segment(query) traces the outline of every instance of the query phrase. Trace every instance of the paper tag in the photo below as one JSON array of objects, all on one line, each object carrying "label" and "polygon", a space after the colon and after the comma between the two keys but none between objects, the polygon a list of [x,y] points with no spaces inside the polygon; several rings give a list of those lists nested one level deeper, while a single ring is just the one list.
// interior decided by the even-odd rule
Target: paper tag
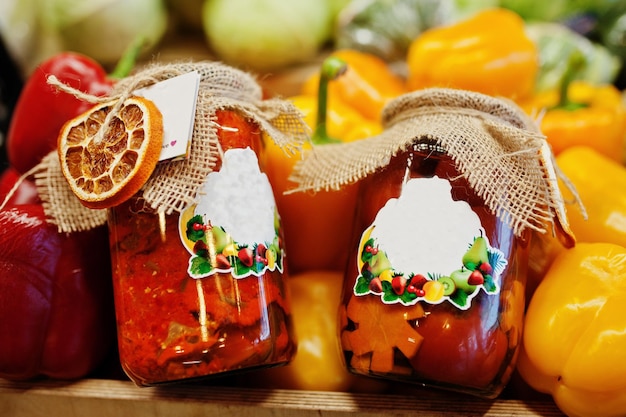
[{"label": "paper tag", "polygon": [[189,153],[194,124],[200,77],[196,70],[176,77],[159,82],[151,86],[137,90],[135,94],[151,100],[162,113],[163,121],[163,143],[159,160],[186,158]]}]

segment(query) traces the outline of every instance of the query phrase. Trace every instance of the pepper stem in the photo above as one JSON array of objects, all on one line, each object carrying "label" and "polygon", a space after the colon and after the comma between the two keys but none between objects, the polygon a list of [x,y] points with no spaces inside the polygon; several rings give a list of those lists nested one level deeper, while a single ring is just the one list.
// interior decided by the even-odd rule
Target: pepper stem
[{"label": "pepper stem", "polygon": [[136,63],[138,57],[146,41],[145,37],[139,36],[128,46],[112,71],[108,76],[109,78],[117,80],[117,79],[121,79],[129,75]]},{"label": "pepper stem", "polygon": [[565,73],[564,73],[559,86],[559,101],[555,108],[567,110],[574,110],[587,107],[587,103],[578,103],[571,101],[568,93],[570,85],[576,78],[585,63],[584,56],[578,50],[570,55]]},{"label": "pepper stem", "polygon": [[329,82],[336,79],[345,73],[347,69],[347,63],[338,57],[330,56],[323,61],[321,68],[318,89],[318,94],[317,117],[315,129],[312,136],[312,142],[315,144],[320,144],[337,143],[341,142],[339,139],[330,137],[327,131],[328,88]]}]

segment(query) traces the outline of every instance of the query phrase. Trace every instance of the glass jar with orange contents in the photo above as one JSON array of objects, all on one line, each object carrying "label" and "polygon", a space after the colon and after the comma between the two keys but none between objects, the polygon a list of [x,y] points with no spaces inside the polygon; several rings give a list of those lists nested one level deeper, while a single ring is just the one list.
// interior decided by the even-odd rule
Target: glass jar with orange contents
[{"label": "glass jar with orange contents", "polygon": [[284,365],[290,360],[295,348],[285,284],[280,222],[274,206],[271,188],[264,174],[259,170],[257,154],[261,149],[260,130],[234,111],[220,111],[216,120],[223,154],[217,167],[208,177],[198,201],[179,214],[163,215],[146,210],[141,197],[135,197],[123,204],[109,210],[116,310],[121,364],[126,373],[139,385],[151,385],[266,366]]},{"label": "glass jar with orange contents", "polygon": [[[97,109],[86,120],[73,123],[60,154],[65,176],[82,205],[100,210],[72,213],[97,225],[104,211],[109,230],[119,353],[122,369],[139,387],[186,381],[287,364],[295,353],[296,342],[291,319],[282,226],[270,183],[261,162],[266,139],[297,147],[306,139],[306,126],[295,106],[280,100],[264,99],[261,88],[250,75],[220,63],[183,63],[152,66],[116,83],[111,104]],[[159,157],[149,169],[146,161],[156,136]],[[104,172],[106,179],[84,179],[89,175]],[[73,168],[98,163],[103,165],[80,170]],[[76,153],[78,140],[85,151]],[[85,201],[85,196],[100,200]]]},{"label": "glass jar with orange contents", "polygon": [[[453,89],[428,89],[399,97],[386,106],[383,115],[385,132],[355,145],[348,145],[335,155],[317,153],[296,167],[302,189],[337,185],[354,178],[360,179],[353,240],[345,273],[340,320],[341,343],[348,369],[354,373],[462,392],[488,398],[496,397],[506,385],[514,368],[522,332],[525,284],[531,228],[542,230],[551,222],[564,226],[560,230],[570,233],[559,209],[562,200],[550,179],[555,176],[543,136],[515,105],[481,94]],[[326,168],[325,175],[315,174],[321,162]],[[355,167],[353,172],[346,172],[346,167]]]},{"label": "glass jar with orange contents", "polygon": [[[47,217],[63,232],[86,230],[108,223],[119,353],[122,368],[138,386],[165,384],[288,364],[295,352],[296,341],[291,322],[282,227],[269,180],[260,161],[267,139],[289,149],[299,149],[309,135],[301,114],[291,103],[278,99],[265,99],[260,85],[248,74],[219,62],[155,64],[117,82],[108,98],[80,96],[100,104],[67,123],[59,134],[59,152],[46,157],[39,168]],[[77,94],[70,86],[59,85],[61,91]]]}]

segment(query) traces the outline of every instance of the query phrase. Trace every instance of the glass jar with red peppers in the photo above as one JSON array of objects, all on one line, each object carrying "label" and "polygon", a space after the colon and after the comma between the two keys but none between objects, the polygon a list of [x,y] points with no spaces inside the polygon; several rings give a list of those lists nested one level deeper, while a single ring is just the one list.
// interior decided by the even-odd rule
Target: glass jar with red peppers
[{"label": "glass jar with red peppers", "polygon": [[212,376],[288,363],[296,349],[286,291],[280,222],[269,182],[258,162],[262,147],[261,128],[234,110],[217,110],[217,121],[221,153],[217,166],[207,177],[196,203],[179,213],[159,214],[146,209],[140,196],[109,210],[109,221],[120,358],[123,369],[138,386],[146,386]]},{"label": "glass jar with red peppers", "polygon": [[341,343],[347,367],[353,373],[452,390],[489,398],[500,395],[514,368],[521,336],[530,231],[556,226],[566,234],[570,232],[562,213],[563,200],[556,185],[556,175],[545,139],[533,122],[513,103],[478,93],[455,89],[431,88],[404,94],[387,104],[382,112],[383,133],[358,142],[338,145],[331,151],[318,147],[298,164],[293,175],[302,191],[340,187],[358,180],[359,190],[352,243],[345,271],[340,320]]},{"label": "glass jar with red peppers", "polygon": [[458,171],[450,157],[438,146],[420,143],[392,158],[389,165],[361,181],[355,229],[356,233],[354,249],[346,272],[343,302],[345,314],[341,332],[346,362],[351,372],[450,389],[487,397],[498,396],[510,376],[521,336],[528,241],[527,237],[517,238],[512,228],[496,217]]}]

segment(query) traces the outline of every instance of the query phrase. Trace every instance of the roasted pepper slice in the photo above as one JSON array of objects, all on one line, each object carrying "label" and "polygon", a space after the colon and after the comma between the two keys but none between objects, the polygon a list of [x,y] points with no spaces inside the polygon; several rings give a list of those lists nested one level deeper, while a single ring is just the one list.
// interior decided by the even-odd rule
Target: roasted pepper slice
[{"label": "roasted pepper slice", "polygon": [[537,47],[525,33],[524,23],[520,16],[508,10],[500,8],[489,8],[481,11],[466,19],[449,25],[436,27],[425,31],[412,42],[407,55],[408,73],[408,89],[413,90],[431,87],[449,87],[469,90],[491,95],[502,96],[517,100],[530,95],[534,91],[535,79],[539,69],[539,52]]}]

